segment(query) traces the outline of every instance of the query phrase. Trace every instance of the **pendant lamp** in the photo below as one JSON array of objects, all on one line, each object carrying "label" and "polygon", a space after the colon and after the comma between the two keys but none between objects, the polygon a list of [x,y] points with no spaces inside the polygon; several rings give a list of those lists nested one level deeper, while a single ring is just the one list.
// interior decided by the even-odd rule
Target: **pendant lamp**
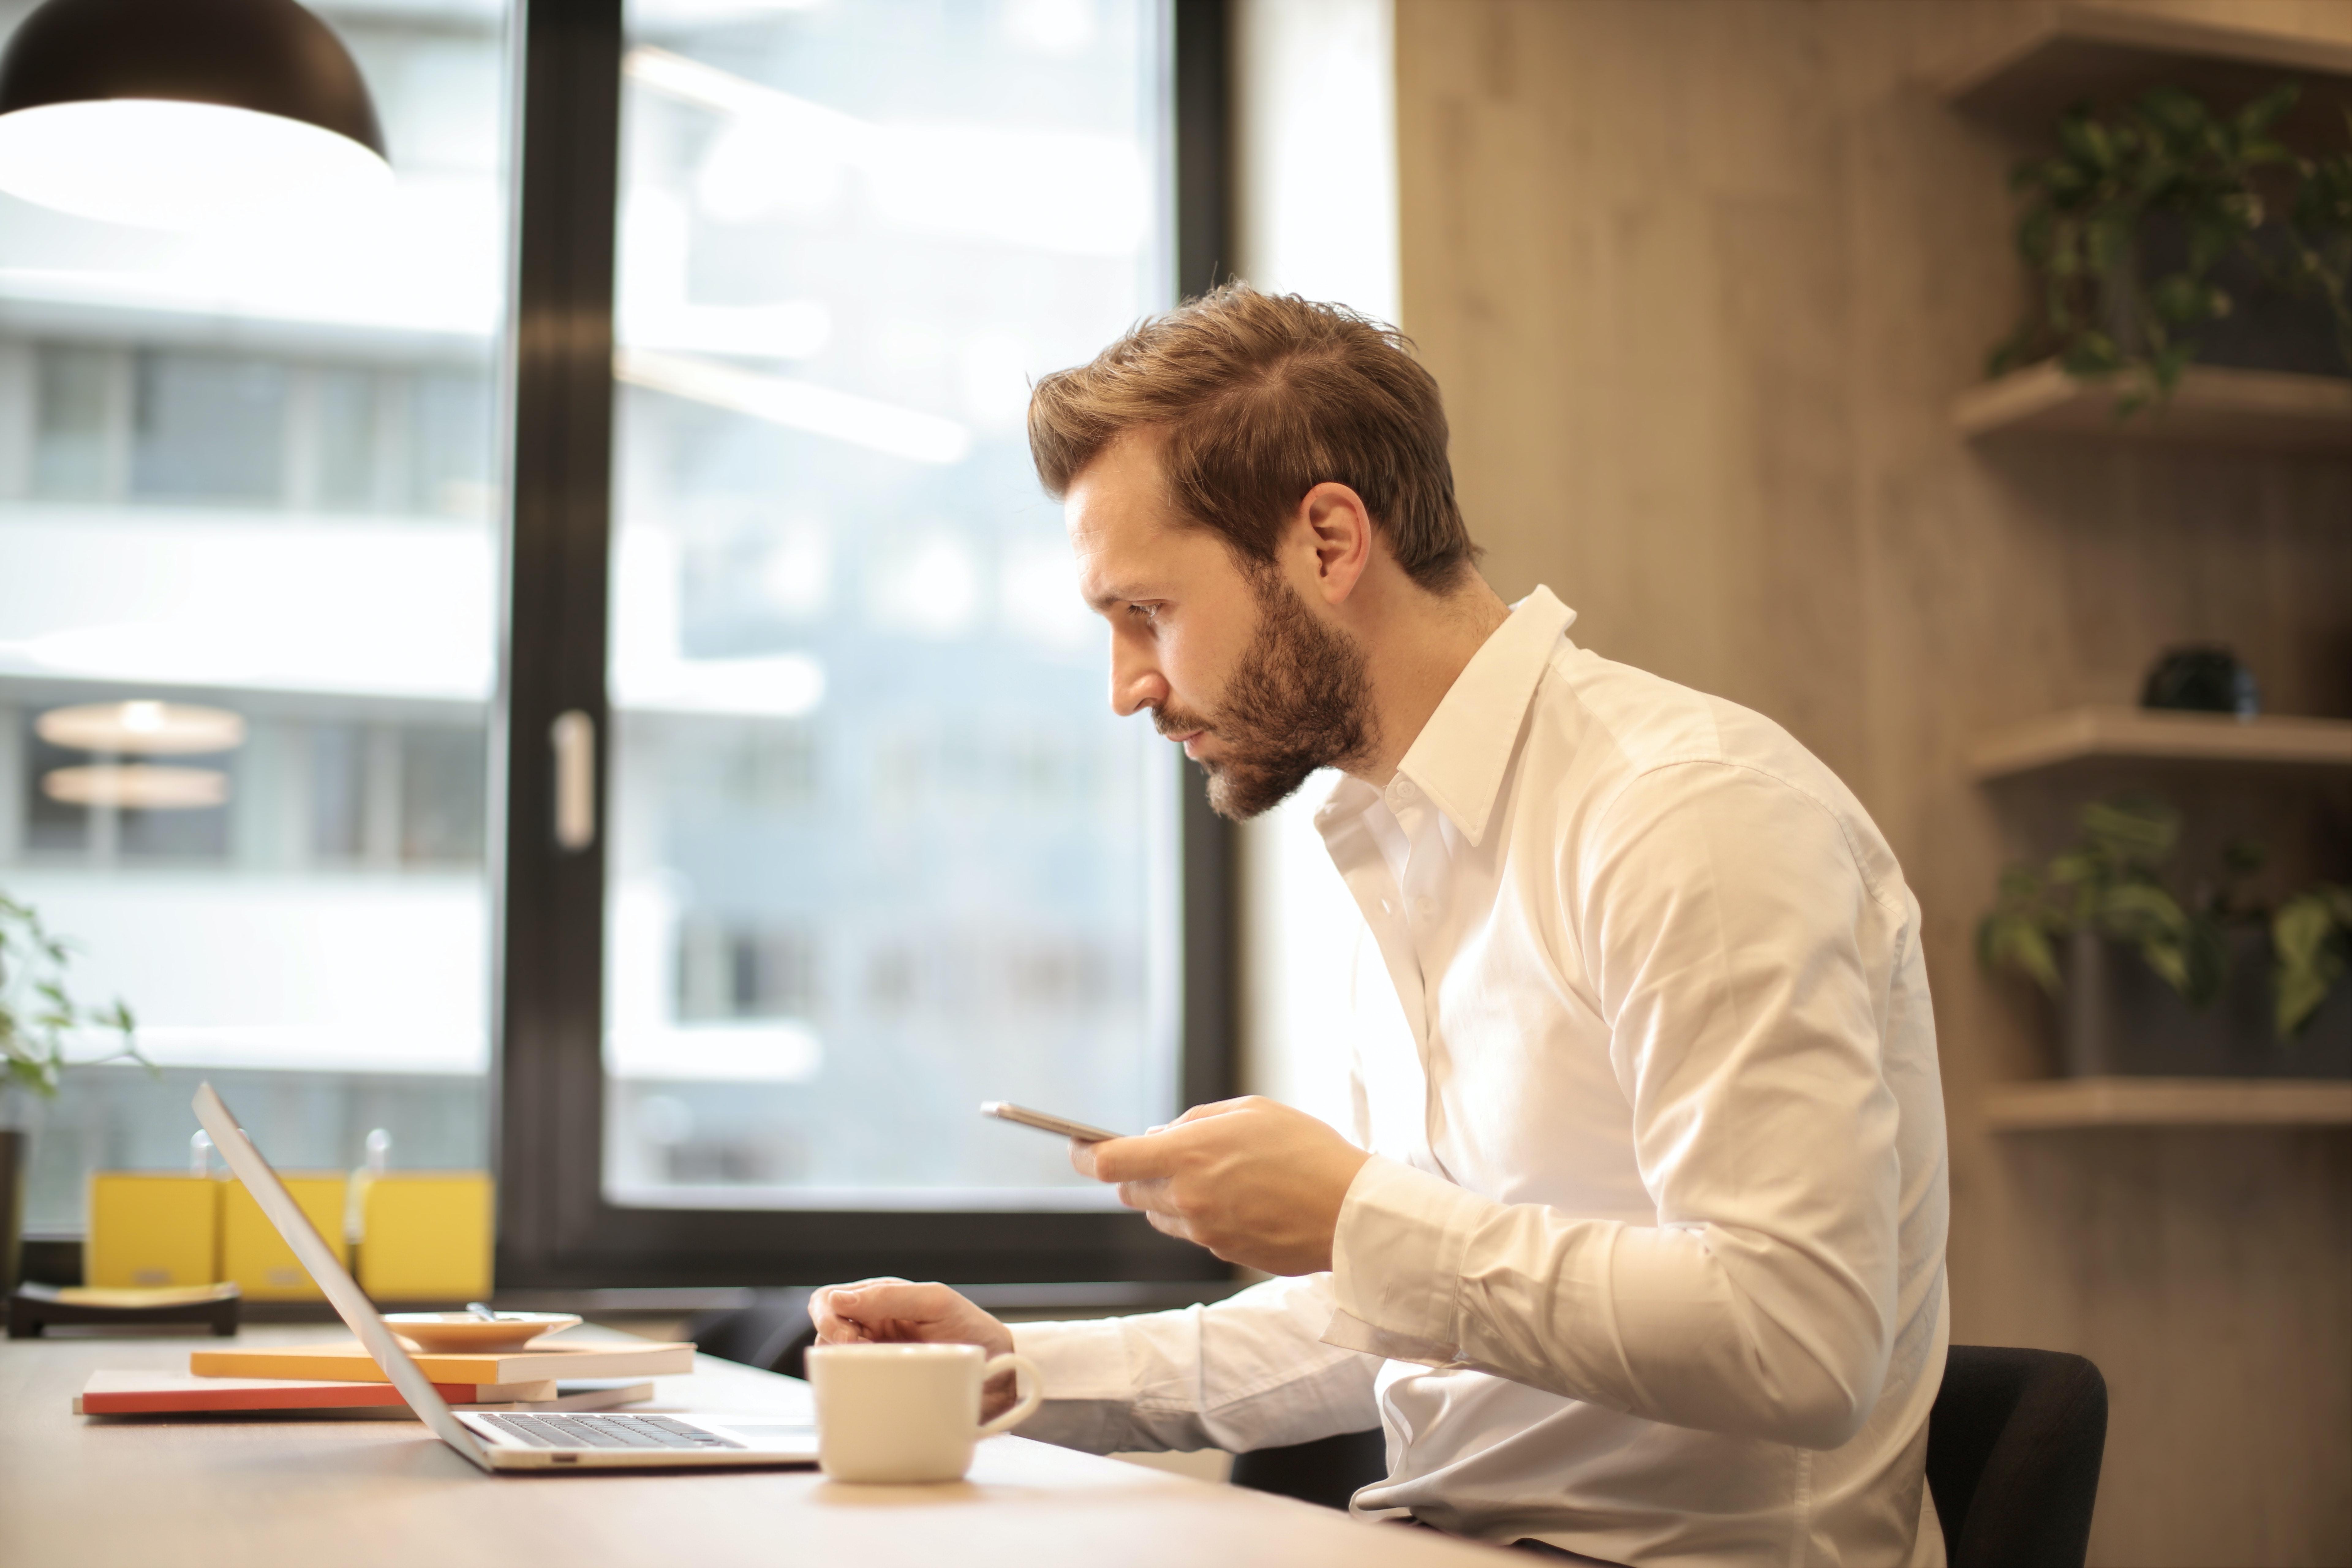
[{"label": "pendant lamp", "polygon": [[48,0],[26,16],[0,55],[0,191],[86,217],[154,228],[192,229],[233,224],[319,218],[333,208],[388,189],[392,177],[375,108],[352,56],[326,24],[294,0]]}]

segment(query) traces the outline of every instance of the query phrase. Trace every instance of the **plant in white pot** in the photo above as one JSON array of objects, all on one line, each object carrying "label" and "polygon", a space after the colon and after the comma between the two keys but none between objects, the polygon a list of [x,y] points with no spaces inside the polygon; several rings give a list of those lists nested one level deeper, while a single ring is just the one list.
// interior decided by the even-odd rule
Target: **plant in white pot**
[{"label": "plant in white pot", "polygon": [[1978,953],[1985,967],[2025,973],[2063,1006],[2063,1069],[2071,1075],[2141,1074],[2339,1077],[2352,1075],[2352,988],[2339,984],[2352,964],[2352,890],[2319,882],[2269,910],[2239,897],[2238,887],[2263,861],[2258,847],[2236,843],[2225,852],[2225,869],[2189,900],[2175,895],[2164,879],[2181,831],[2179,812],[2147,796],[2121,796],[2084,806],[2077,844],[2042,868],[2013,866],[2002,873],[1996,907],[1979,923]]},{"label": "plant in white pot", "polygon": [[[137,1048],[134,1016],[119,998],[107,1008],[86,1008],[73,1000],[65,984],[72,944],[47,930],[33,908],[0,893],[0,1295],[13,1289],[19,1273],[31,1111],[36,1103],[55,1098],[68,1067],[127,1058],[152,1067]],[[119,1047],[96,1058],[68,1056],[68,1046],[86,1029],[117,1037]]]}]

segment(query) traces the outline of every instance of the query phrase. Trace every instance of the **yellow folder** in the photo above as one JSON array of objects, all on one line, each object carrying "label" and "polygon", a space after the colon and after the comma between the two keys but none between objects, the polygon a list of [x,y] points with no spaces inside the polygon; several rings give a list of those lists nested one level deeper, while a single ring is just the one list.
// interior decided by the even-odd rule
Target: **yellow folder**
[{"label": "yellow folder", "polygon": [[[225,1183],[221,1232],[221,1278],[236,1283],[248,1300],[316,1300],[323,1295],[240,1182]],[[349,1261],[343,1225],[347,1175],[337,1173],[281,1173],[287,1188],[340,1261]]]},{"label": "yellow folder", "polygon": [[358,1275],[362,1286],[374,1300],[395,1301],[459,1301],[485,1299],[491,1293],[494,1237],[494,1188],[489,1175],[480,1172],[403,1173],[375,1175],[365,1182],[361,1201],[362,1222]]},{"label": "yellow folder", "polygon": [[185,1174],[99,1172],[89,1178],[84,1265],[84,1279],[89,1286],[118,1289],[207,1285],[218,1279],[222,1184],[210,1178]]}]

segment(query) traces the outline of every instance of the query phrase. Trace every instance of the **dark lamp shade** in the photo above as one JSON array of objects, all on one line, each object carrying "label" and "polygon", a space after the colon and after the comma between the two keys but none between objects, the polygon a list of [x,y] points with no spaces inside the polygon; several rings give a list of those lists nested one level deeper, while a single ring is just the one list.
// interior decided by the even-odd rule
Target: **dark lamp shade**
[{"label": "dark lamp shade", "polygon": [[383,132],[368,89],[349,52],[324,22],[293,0],[47,0],[21,22],[0,58],[0,190],[85,216],[174,228],[279,211],[299,217],[308,202],[387,180]]}]

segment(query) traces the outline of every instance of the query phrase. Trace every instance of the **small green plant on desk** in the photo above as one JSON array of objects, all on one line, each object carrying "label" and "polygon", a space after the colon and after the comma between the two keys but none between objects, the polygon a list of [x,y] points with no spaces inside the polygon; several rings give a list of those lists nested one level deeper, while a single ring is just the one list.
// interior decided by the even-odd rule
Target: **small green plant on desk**
[{"label": "small green plant on desk", "polygon": [[2352,889],[2319,882],[2266,911],[2238,898],[2237,888],[2263,861],[2259,847],[2241,842],[2225,850],[2225,875],[2187,902],[2168,889],[2162,874],[2179,839],[2180,815],[2159,800],[2128,795],[2088,804],[2079,815],[2081,836],[2075,845],[2041,868],[2016,865],[2002,872],[1996,905],[1979,923],[1978,953],[1983,966],[2025,973],[2053,997],[2063,989],[2056,950],[2059,942],[2084,931],[2132,948],[2194,1009],[2210,1006],[2228,979],[2228,931],[2234,927],[2267,925],[2273,955],[2273,1028],[2281,1040],[2298,1034],[2352,964]]},{"label": "small green plant on desk", "polygon": [[0,1101],[27,1095],[47,1100],[57,1095],[65,1068],[77,1063],[68,1057],[68,1039],[85,1027],[109,1031],[120,1038],[120,1049],[91,1061],[131,1059],[154,1069],[136,1046],[136,1020],[119,998],[106,1008],[87,1008],[74,1001],[66,988],[66,973],[71,958],[71,944],[48,931],[33,908],[0,893]]},{"label": "small green plant on desk", "polygon": [[[2034,286],[2027,315],[1990,356],[1990,375],[2049,356],[2078,378],[2125,374],[2131,388],[2117,405],[2118,417],[2168,396],[2199,351],[2196,330],[2231,314],[2239,303],[2215,273],[2228,258],[2244,257],[2261,285],[2326,301],[2339,353],[2352,366],[2352,113],[2347,113],[2347,147],[2310,158],[2292,151],[2272,133],[2299,97],[2299,85],[2288,82],[2230,115],[2216,115],[2196,96],[2177,87],[2158,87],[2112,116],[2077,106],[2059,121],[2057,152],[2017,165],[2011,184],[2022,199],[2015,242]],[[2152,225],[2177,225],[2185,245],[2174,268],[2151,277],[2147,246]]]}]

